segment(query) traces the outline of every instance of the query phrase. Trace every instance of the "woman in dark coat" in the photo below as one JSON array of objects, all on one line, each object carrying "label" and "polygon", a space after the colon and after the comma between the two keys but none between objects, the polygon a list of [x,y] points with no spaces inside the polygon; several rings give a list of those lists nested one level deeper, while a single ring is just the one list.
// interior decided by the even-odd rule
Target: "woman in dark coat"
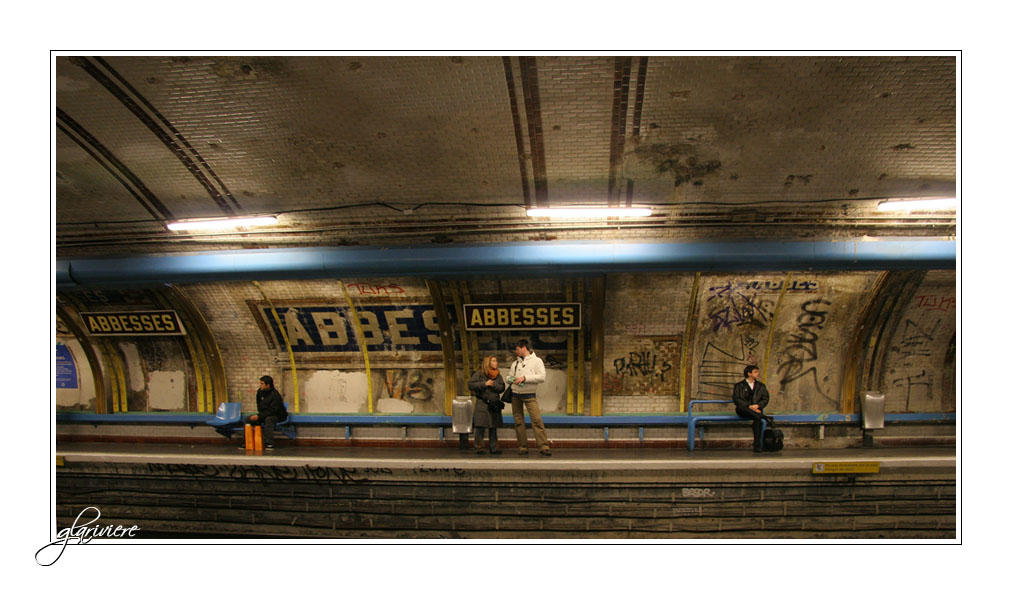
[{"label": "woman in dark coat", "polygon": [[499,372],[497,358],[493,356],[488,356],[483,359],[481,370],[475,372],[468,383],[468,388],[477,398],[475,405],[473,419],[473,425],[475,433],[475,454],[485,454],[482,444],[485,428],[489,430],[489,454],[497,455],[502,453],[497,448],[497,429],[503,425],[502,410],[505,406],[499,397],[505,390],[505,383]]}]

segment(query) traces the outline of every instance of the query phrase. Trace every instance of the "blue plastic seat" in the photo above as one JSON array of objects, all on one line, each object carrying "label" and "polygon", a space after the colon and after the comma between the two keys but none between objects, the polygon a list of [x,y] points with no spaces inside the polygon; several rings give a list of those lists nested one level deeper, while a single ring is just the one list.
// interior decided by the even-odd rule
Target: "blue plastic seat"
[{"label": "blue plastic seat", "polygon": [[282,403],[284,405],[287,415],[286,419],[276,423],[275,430],[280,432],[289,438],[294,439],[296,435],[296,428],[293,422],[293,418],[290,412],[288,412],[287,404]]},{"label": "blue plastic seat", "polygon": [[[245,422],[242,416],[241,403],[237,402],[226,402],[220,404],[214,417],[205,422],[214,428],[216,432],[230,439],[233,433],[241,430]],[[290,413],[284,421],[278,422],[275,426],[275,430],[293,440],[296,435],[296,428]]]},{"label": "blue plastic seat", "polygon": [[242,425],[241,403],[237,402],[225,402],[220,404],[214,417],[207,421],[206,423],[214,428],[215,431],[227,438],[230,439],[233,432]]},{"label": "blue plastic seat", "polygon": [[241,423],[241,403],[237,402],[224,402],[219,405],[215,417],[206,423],[215,427],[223,427]]}]

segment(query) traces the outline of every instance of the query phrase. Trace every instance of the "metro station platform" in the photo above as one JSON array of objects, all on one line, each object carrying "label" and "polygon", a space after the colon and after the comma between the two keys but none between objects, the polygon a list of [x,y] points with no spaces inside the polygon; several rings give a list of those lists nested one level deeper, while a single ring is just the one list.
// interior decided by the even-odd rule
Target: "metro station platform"
[{"label": "metro station platform", "polygon": [[519,455],[516,448],[505,448],[502,455],[480,455],[450,447],[440,448],[424,448],[287,446],[254,454],[231,442],[218,445],[200,444],[140,444],[70,442],[57,445],[55,453],[65,463],[146,463],[209,465],[325,466],[350,468],[379,467],[394,469],[437,468],[524,470],[620,470],[624,471],[745,470],[754,468],[786,470],[811,470],[813,463],[853,461],[878,462],[881,470],[926,468],[956,470],[956,450],[954,446],[787,449],[774,453],[753,453],[750,449],[700,448],[690,452],[683,448],[555,448],[551,457],[540,456],[533,448],[527,456]]}]

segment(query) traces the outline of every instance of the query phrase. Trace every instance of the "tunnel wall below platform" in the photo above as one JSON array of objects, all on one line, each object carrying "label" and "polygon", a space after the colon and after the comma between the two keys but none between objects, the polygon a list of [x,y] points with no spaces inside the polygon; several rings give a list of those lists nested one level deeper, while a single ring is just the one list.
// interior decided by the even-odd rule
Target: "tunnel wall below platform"
[{"label": "tunnel wall below platform", "polygon": [[137,537],[216,538],[470,538],[793,539],[953,539],[956,535],[956,473],[953,460],[933,465],[885,466],[875,475],[814,475],[810,463],[759,465],[749,459],[673,470],[633,464],[624,467],[568,469],[530,463],[514,468],[479,468],[450,460],[434,465],[383,466],[333,466],[326,463],[292,464],[253,457],[244,462],[149,463],[67,462],[56,472],[56,511],[59,528],[71,526],[83,507],[94,506],[101,510],[103,523],[139,526]]}]

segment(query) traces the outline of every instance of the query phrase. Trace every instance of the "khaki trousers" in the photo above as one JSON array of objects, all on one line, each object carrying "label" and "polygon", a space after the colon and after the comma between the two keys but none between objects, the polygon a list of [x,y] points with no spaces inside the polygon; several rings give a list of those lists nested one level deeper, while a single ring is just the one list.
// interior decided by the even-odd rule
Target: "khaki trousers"
[{"label": "khaki trousers", "polygon": [[538,403],[536,397],[526,398],[521,398],[514,392],[512,403],[515,428],[519,449],[527,449],[526,424],[524,420],[524,408],[526,407],[534,432],[536,444],[539,450],[549,450],[548,439]]}]

